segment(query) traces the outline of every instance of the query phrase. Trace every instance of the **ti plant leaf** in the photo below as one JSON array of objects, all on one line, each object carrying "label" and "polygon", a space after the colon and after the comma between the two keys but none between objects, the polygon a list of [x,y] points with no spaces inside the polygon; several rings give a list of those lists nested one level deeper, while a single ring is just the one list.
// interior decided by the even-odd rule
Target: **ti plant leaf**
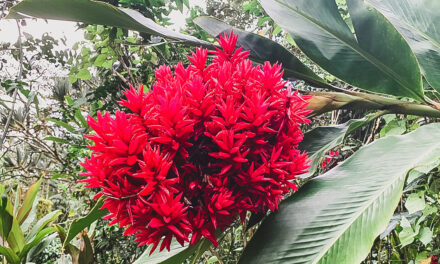
[{"label": "ti plant leaf", "polygon": [[18,211],[16,217],[19,224],[22,224],[26,218],[32,208],[35,199],[40,187],[41,183],[41,179],[35,183],[31,185],[25,194],[25,196],[22,205]]},{"label": "ti plant leaf", "polygon": [[0,236],[2,240],[6,240],[12,228],[13,219],[13,215],[9,212],[12,212],[7,208],[12,206],[9,201],[9,200],[6,196],[2,194],[1,196],[0,205]]},{"label": "ti plant leaf", "polygon": [[347,0],[348,8],[356,35],[354,35],[339,13],[338,8],[334,0],[259,0],[263,8],[274,21],[288,32],[293,38],[301,50],[311,59],[330,73],[348,83],[359,88],[374,92],[411,98],[424,102],[424,97],[420,70],[417,60],[406,41],[388,20],[374,8],[365,4],[363,0]]},{"label": "ti plant leaf", "polygon": [[201,27],[205,31],[212,36],[217,37],[224,33],[229,33],[232,29],[234,33],[238,35],[237,46],[243,46],[244,49],[250,51],[250,57],[255,61],[261,63],[267,61],[274,63],[278,62],[282,64],[284,71],[283,78],[292,78],[304,80],[317,87],[328,87],[328,85],[323,79],[318,76],[289,51],[279,44],[269,39],[253,33],[247,32],[231,26],[215,18],[202,16],[194,19],[194,23]]},{"label": "ti plant leaf", "polygon": [[440,92],[440,11],[440,1],[426,0],[365,0],[375,7],[386,17],[387,17],[390,21],[404,37],[409,44],[416,56],[422,69],[423,73],[427,80],[436,90]]},{"label": "ti plant leaf", "polygon": [[301,187],[299,191],[288,198],[280,204],[279,210],[266,218],[244,251],[239,263],[293,263],[329,263],[348,264],[359,263],[367,256],[376,237],[385,230],[401,197],[403,187],[407,173],[413,168],[431,160],[433,156],[440,156],[440,124],[436,123],[421,127],[413,132],[402,136],[390,136],[376,141],[369,145],[362,148],[344,162],[321,176],[314,178]]}]

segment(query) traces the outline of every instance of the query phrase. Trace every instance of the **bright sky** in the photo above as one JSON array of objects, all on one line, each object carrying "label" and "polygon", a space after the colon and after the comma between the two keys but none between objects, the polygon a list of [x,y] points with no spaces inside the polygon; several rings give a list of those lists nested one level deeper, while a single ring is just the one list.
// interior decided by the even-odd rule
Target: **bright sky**
[{"label": "bright sky", "polygon": [[[70,47],[75,43],[83,39],[84,34],[82,30],[76,30],[76,22],[57,21],[51,20],[47,22],[41,19],[35,19],[31,20],[27,20],[27,26],[23,27],[23,32],[29,33],[35,37],[39,38],[46,32],[56,39],[66,36],[67,38],[67,46]],[[5,42],[15,42],[18,37],[18,32],[16,22],[13,20],[0,20],[0,43]],[[185,6],[184,10],[184,14],[182,14],[178,11],[171,12],[170,17],[171,21],[174,25],[169,27],[175,30],[178,30],[184,27],[185,23],[185,18],[189,16],[189,11]],[[190,0],[191,7],[197,5],[206,10],[206,5],[205,0]]]}]

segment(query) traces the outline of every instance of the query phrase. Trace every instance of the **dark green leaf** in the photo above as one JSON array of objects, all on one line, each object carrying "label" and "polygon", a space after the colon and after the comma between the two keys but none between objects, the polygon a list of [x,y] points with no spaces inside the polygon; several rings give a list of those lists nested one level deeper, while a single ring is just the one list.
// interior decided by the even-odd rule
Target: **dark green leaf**
[{"label": "dark green leaf", "polygon": [[321,158],[330,150],[343,143],[344,139],[355,130],[377,118],[383,114],[383,112],[378,112],[368,115],[362,119],[356,119],[350,120],[345,123],[340,125],[317,127],[306,133],[305,133],[303,141],[299,145],[300,150],[308,152],[309,158],[311,161],[308,173],[301,175],[301,178],[309,177],[315,173],[320,163]]},{"label": "dark green leaf", "polygon": [[90,227],[92,223],[108,214],[108,210],[106,209],[101,210],[100,207],[101,208],[104,202],[104,198],[102,198],[98,200],[98,201],[91,211],[84,217],[77,219],[74,220],[71,225],[67,233],[65,241],[64,240],[63,245],[65,245],[70,242],[73,238],[86,228]]},{"label": "dark green leaf", "polygon": [[263,7],[276,23],[290,33],[298,46],[308,57],[330,73],[354,86],[374,92],[413,98],[420,101],[424,100],[420,70],[416,58],[403,38],[390,22],[372,7],[368,7],[362,0],[347,0],[351,18],[356,32],[355,37],[340,15],[334,0],[259,0]]},{"label": "dark green leaf", "polygon": [[440,92],[440,14],[440,1],[435,0],[365,0],[378,9],[382,14],[386,16],[406,39],[416,56],[421,66],[423,73],[428,81],[436,90]]},{"label": "dark green leaf", "polygon": [[250,56],[253,60],[261,63],[267,61],[274,63],[278,62],[281,63],[284,69],[284,78],[292,78],[305,80],[317,87],[327,87],[328,85],[325,81],[315,74],[312,70],[307,67],[289,51],[279,44],[267,38],[235,28],[213,17],[199,17],[193,20],[199,26],[209,34],[216,37],[224,33],[229,33],[232,29],[234,33],[238,35],[237,46],[243,46],[244,49],[250,51]]},{"label": "dark green leaf", "polygon": [[209,43],[198,39],[194,37],[182,34],[158,25],[152,20],[145,17],[137,11],[125,8],[118,8],[106,3],[100,1],[86,0],[24,0],[9,10],[10,12],[7,18],[12,19],[31,17],[60,20],[76,21],[91,24],[106,25],[148,33],[197,45],[212,45]]},{"label": "dark green leaf", "polygon": [[0,228],[1,226],[0,233],[1,231],[0,236],[2,240],[6,240],[12,228],[13,216],[7,209],[9,201],[9,199],[4,195],[1,196],[0,213]]}]

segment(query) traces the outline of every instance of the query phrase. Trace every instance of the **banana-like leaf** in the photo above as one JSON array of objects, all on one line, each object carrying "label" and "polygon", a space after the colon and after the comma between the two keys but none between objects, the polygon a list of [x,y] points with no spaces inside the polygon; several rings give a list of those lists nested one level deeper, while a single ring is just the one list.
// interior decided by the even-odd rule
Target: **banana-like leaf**
[{"label": "banana-like leaf", "polygon": [[343,163],[319,177],[313,179],[301,187],[299,191],[288,198],[280,204],[279,210],[266,218],[246,248],[239,263],[274,263],[309,263],[348,264],[359,263],[367,256],[376,237],[382,233],[386,228],[400,199],[406,175],[411,169],[431,161],[433,156],[440,157],[440,124],[436,123],[424,126],[411,133],[401,136],[388,136],[360,149]]},{"label": "banana-like leaf", "polygon": [[382,14],[386,16],[406,39],[416,56],[422,68],[423,73],[427,80],[436,90],[440,92],[440,5],[440,1],[433,0],[365,0],[379,10]]},{"label": "banana-like leaf", "polygon": [[352,85],[373,92],[413,98],[420,101],[424,101],[420,69],[415,56],[404,39],[389,21],[375,9],[366,5],[362,0],[347,0],[350,16],[356,32],[356,37],[351,31],[338,12],[338,8],[334,0],[259,0],[263,8],[274,21],[288,32],[293,38],[300,49],[311,59],[330,73]]},{"label": "banana-like leaf", "polygon": [[327,126],[317,127],[304,134],[304,139],[299,145],[300,150],[308,152],[309,158],[311,160],[310,167],[307,173],[300,175],[300,178],[306,178],[314,174],[316,171],[324,154],[330,150],[343,143],[344,139],[355,130],[367,124],[373,120],[381,116],[384,112],[379,112],[368,115],[361,119],[352,119],[343,124],[332,126]]},{"label": "banana-like leaf", "polygon": [[256,34],[244,31],[229,25],[215,18],[203,16],[194,19],[193,22],[199,26],[210,35],[217,37],[224,33],[229,33],[232,29],[234,33],[238,35],[237,46],[243,46],[244,49],[250,51],[250,57],[257,62],[263,62],[268,61],[272,63],[278,62],[282,64],[284,71],[283,78],[292,78],[304,80],[317,87],[327,87],[328,85],[323,79],[318,76],[289,51],[279,44],[271,40]]},{"label": "banana-like leaf", "polygon": [[41,180],[40,178],[37,182],[31,185],[25,194],[22,205],[18,211],[16,217],[19,224],[22,224],[28,215],[30,211],[31,210],[35,199],[39,190],[41,184]]},{"label": "banana-like leaf", "polygon": [[145,17],[137,11],[125,8],[115,7],[109,4],[103,2],[90,0],[23,0],[11,9],[9,14],[6,18],[11,19],[33,17],[37,18],[74,21],[90,24],[99,24],[118,27],[148,33],[197,45],[212,45],[208,42],[203,41],[191,36],[179,33],[156,24],[153,20]]}]

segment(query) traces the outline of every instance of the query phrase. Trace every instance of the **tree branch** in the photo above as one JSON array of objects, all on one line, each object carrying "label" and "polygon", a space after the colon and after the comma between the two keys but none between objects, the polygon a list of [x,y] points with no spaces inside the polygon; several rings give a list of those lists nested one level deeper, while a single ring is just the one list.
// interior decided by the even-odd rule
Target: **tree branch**
[{"label": "tree branch", "polygon": [[[11,108],[9,112],[7,120],[5,125],[3,134],[0,140],[0,150],[3,146],[3,144],[9,129],[10,124],[14,110],[16,101],[17,99],[18,91],[18,87],[15,87],[15,89],[13,95],[13,99]],[[18,37],[18,41],[20,53],[20,55],[19,72],[17,77],[17,81],[21,81],[22,77],[23,69],[23,54],[22,43],[21,28],[19,22],[19,20],[15,20],[18,28],[18,33],[19,33]]]}]

